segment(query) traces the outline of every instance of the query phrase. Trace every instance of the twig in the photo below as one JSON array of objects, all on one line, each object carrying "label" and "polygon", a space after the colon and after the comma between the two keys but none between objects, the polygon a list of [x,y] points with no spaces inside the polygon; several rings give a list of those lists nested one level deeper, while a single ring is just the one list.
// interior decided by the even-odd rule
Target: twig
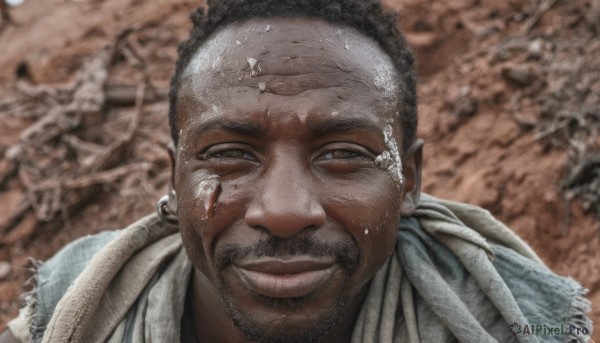
[{"label": "twig", "polygon": [[[35,186],[33,191],[28,193],[27,199],[23,200],[17,208],[0,227],[0,232],[5,236],[11,232],[21,221],[31,209],[39,221],[47,221],[51,219],[65,207],[67,211],[71,207],[77,206],[80,202],[62,205],[62,195],[65,190],[70,191],[83,189],[98,185],[113,183],[126,176],[145,171],[151,170],[151,164],[146,162],[127,165],[91,175],[86,176],[76,179],[56,180],[52,180],[44,182]],[[42,197],[42,201],[35,201],[36,195]]]},{"label": "twig", "polygon": [[100,185],[110,183],[114,183],[125,176],[133,174],[135,172],[146,171],[151,168],[151,164],[147,162],[138,163],[117,167],[109,170],[88,175],[76,179],[52,180],[44,182],[35,186],[35,192],[42,192],[51,191],[57,188],[61,188],[67,190],[75,190],[85,188],[96,185]]},{"label": "twig", "polygon": [[[80,207],[92,198],[97,191],[97,186],[114,182],[133,173],[151,169],[150,163],[141,163],[109,169],[120,162],[125,149],[133,139],[141,121],[145,101],[161,96],[156,92],[146,92],[146,83],[138,87],[134,97],[135,110],[125,133],[106,148],[65,135],[80,126],[84,115],[100,113],[107,101],[106,86],[110,65],[119,49],[123,49],[128,35],[140,28],[130,27],[118,33],[115,42],[100,52],[89,61],[78,74],[75,81],[63,88],[43,86],[29,87],[25,85],[19,89],[22,97],[17,97],[15,105],[9,101],[2,103],[5,109],[12,110],[19,105],[32,104],[23,110],[36,111],[43,108],[44,116],[22,132],[19,142],[9,147],[3,157],[5,163],[0,179],[0,186],[4,187],[13,176],[18,175],[22,184],[27,190],[27,197],[19,207],[0,224],[0,234],[10,232],[17,227],[31,210],[39,221],[49,221],[61,213],[66,220],[67,213]],[[51,153],[57,150],[54,143],[60,143],[56,138],[63,138],[61,147],[66,151],[70,148],[78,153],[77,157],[85,158],[86,163],[80,163],[76,170],[66,159],[67,154]]]},{"label": "twig", "polygon": [[0,233],[5,236],[12,231],[12,229],[16,227],[22,220],[28,212],[32,209],[31,204],[27,199],[24,199],[19,205],[1,225],[0,223]]},{"label": "twig", "polygon": [[7,107],[8,108],[9,108],[14,105],[17,101],[17,99],[15,98],[6,98],[4,99],[0,99],[0,111],[5,111]]},{"label": "twig", "polygon": [[108,147],[105,154],[98,157],[96,167],[91,171],[97,171],[105,169],[109,163],[111,163],[115,157],[117,155],[130,143],[134,136],[134,134],[138,127],[140,122],[143,110],[146,85],[141,85],[138,89],[136,96],[136,109],[134,110],[134,114],[126,133]]},{"label": "twig", "polygon": [[537,134],[533,137],[534,142],[536,142],[544,138],[554,134],[568,126],[570,122],[570,119],[566,119],[555,125],[553,126],[547,130],[541,132]]},{"label": "twig", "polygon": [[5,189],[7,185],[9,180],[16,175],[18,168],[17,164],[12,160],[7,159],[3,162],[7,164],[5,170],[0,170],[0,190],[4,190]]},{"label": "twig", "polygon": [[580,159],[579,163],[572,167],[568,175],[563,182],[562,187],[563,189],[567,189],[572,188],[579,185],[586,184],[591,182],[590,176],[594,175],[594,171],[600,170],[600,153],[595,153]]},{"label": "twig", "polygon": [[[139,86],[131,85],[107,85],[104,89],[106,96],[106,103],[110,105],[119,106],[131,106],[136,104],[136,97],[139,90]],[[163,90],[157,90],[149,85],[145,91],[144,102],[146,104],[164,100],[167,99],[168,93]]]},{"label": "twig", "polygon": [[126,57],[130,59],[134,60],[134,66],[135,66],[141,69],[145,69],[147,64],[145,60],[138,51],[134,44],[133,45],[131,41],[129,41],[124,44],[122,51],[125,56]]},{"label": "twig", "polygon": [[538,10],[524,25],[519,32],[520,35],[525,35],[529,33],[537,24],[547,11],[551,9],[559,0],[545,0],[541,5]]}]

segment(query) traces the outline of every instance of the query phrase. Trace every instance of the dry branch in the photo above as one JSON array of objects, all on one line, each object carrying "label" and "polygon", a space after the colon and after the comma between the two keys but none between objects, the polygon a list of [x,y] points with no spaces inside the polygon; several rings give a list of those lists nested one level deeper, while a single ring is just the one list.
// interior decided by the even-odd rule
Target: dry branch
[{"label": "dry branch", "polygon": [[[146,98],[150,101],[162,98],[156,91],[146,92],[146,85],[137,86],[132,94],[132,87],[120,87],[122,94],[106,85],[110,66],[119,49],[127,46],[126,37],[137,28],[128,28],[118,34],[115,43],[104,49],[86,63],[73,82],[55,87],[45,86],[33,86],[23,83],[18,86],[19,96],[15,102],[3,101],[0,113],[12,113],[22,110],[45,113],[21,134],[19,142],[8,148],[4,155],[5,165],[0,172],[0,187],[5,187],[9,179],[16,175],[26,190],[26,199],[0,226],[0,234],[7,235],[32,211],[38,221],[49,221],[62,214],[63,218],[89,201],[97,191],[97,186],[118,181],[127,176],[146,172],[151,167],[147,163],[119,166],[127,147],[131,142],[139,126]],[[113,104],[132,103],[136,105],[126,131],[107,146],[85,141],[76,136],[84,118],[100,115],[109,100]],[[108,132],[109,137],[114,133]]]},{"label": "dry branch", "polygon": [[52,191],[59,189],[71,191],[93,186],[97,185],[110,184],[118,181],[126,176],[141,172],[148,171],[151,167],[150,163],[142,162],[114,168],[109,170],[88,175],[83,176],[77,179],[56,180],[52,180],[36,185],[35,192],[41,192]]},{"label": "dry branch", "polygon": [[[107,104],[117,106],[133,106],[136,102],[136,96],[139,87],[132,85],[107,85],[104,90]],[[144,98],[144,103],[146,104],[166,100],[167,96],[166,92],[160,92],[151,87],[147,87]]]},{"label": "dry branch", "polygon": [[545,0],[540,6],[536,12],[525,24],[521,29],[519,33],[521,35],[525,35],[529,33],[538,23],[545,13],[553,7],[559,0]]}]

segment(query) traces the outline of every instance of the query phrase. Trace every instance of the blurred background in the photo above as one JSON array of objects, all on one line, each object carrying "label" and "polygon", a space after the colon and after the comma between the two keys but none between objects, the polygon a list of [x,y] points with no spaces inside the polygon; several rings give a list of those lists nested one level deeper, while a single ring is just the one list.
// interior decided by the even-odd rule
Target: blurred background
[{"label": "blurred background", "polygon": [[[532,245],[548,266],[560,274],[573,277],[590,290],[588,298],[597,306],[591,316],[598,323],[600,316],[600,0],[387,0],[385,4],[399,12],[399,23],[417,57],[420,80],[419,88],[420,134],[426,142],[423,190],[436,196],[471,203],[488,209]],[[204,2],[184,0],[0,0],[0,330],[17,313],[19,302],[37,260],[46,260],[66,243],[78,237],[103,230],[121,228],[153,210],[159,197],[165,193],[169,179],[169,161],[165,147],[170,140],[167,122],[167,93],[176,58],[176,43],[188,37],[190,11]],[[600,342],[600,329],[594,338]]]}]

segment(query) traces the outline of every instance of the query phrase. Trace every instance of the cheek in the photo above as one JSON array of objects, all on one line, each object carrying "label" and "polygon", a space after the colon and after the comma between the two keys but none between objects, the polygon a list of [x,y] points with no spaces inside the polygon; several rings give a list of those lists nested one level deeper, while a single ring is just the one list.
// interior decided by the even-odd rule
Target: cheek
[{"label": "cheek", "polygon": [[190,173],[186,177],[181,177],[177,185],[178,211],[180,230],[184,245],[194,264],[202,270],[206,270],[208,264],[213,262],[215,244],[224,232],[229,228],[235,227],[237,222],[243,218],[244,200],[247,196],[240,185],[229,181],[221,182],[216,176],[202,170]]},{"label": "cheek", "polygon": [[204,207],[204,199],[195,199],[194,194],[195,187],[192,184],[177,188],[178,206],[179,227],[182,237],[182,241],[190,258],[196,267],[205,270],[204,266],[206,258],[205,253],[206,248],[205,243],[209,241],[206,236],[208,223],[207,216],[207,212]]},{"label": "cheek", "polygon": [[361,269],[367,278],[371,276],[385,263],[394,250],[398,229],[397,229],[400,218],[400,206],[402,198],[393,181],[388,177],[373,178],[346,186],[341,185],[324,190],[330,194],[326,203],[326,210],[333,219],[339,222],[344,229],[352,235],[360,250]]}]

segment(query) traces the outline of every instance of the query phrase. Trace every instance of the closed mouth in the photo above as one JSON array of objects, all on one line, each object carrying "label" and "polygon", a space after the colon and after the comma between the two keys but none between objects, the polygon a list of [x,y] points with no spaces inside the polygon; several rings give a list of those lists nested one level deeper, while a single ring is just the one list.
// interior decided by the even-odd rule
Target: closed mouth
[{"label": "closed mouth", "polygon": [[234,268],[240,277],[243,283],[252,291],[264,296],[272,298],[293,298],[305,296],[317,290],[333,276],[336,268],[338,268],[337,259],[330,257],[322,257],[318,258],[311,256],[291,256],[287,257],[265,257],[249,260],[245,260],[234,263]]}]

